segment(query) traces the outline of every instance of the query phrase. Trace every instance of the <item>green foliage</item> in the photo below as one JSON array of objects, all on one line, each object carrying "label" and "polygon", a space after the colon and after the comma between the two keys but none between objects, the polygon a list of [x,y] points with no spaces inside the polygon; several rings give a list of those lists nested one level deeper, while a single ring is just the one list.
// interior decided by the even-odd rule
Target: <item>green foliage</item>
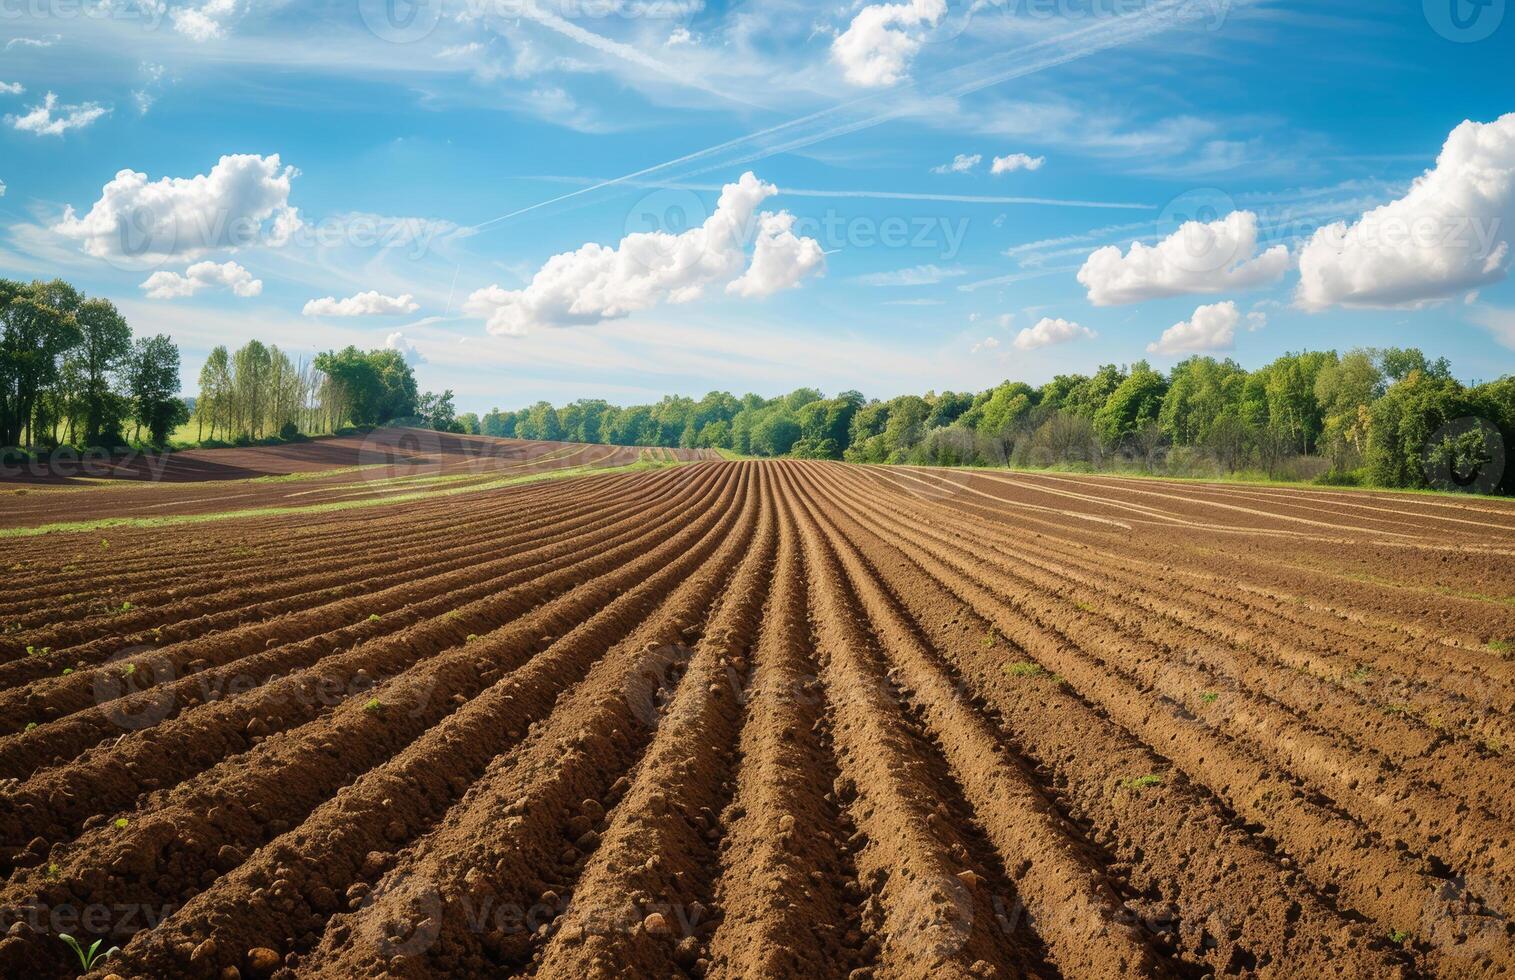
[{"label": "green foliage", "polygon": [[98,963],[110,958],[119,952],[119,947],[112,947],[102,952],[99,949],[103,941],[98,939],[85,949],[74,937],[68,934],[60,934],[59,939],[65,943],[75,954],[83,970],[88,974]]},{"label": "green foliage", "polygon": [[400,351],[385,349],[362,352],[352,345],[337,352],[326,351],[315,358],[314,366],[330,380],[334,395],[343,406],[342,418],[356,425],[378,425],[390,420],[411,417],[417,414],[418,392],[413,372]]},{"label": "green foliage", "polygon": [[1129,778],[1122,781],[1121,786],[1128,790],[1137,791],[1162,785],[1163,779],[1160,775],[1152,774],[1148,774],[1137,777]]}]

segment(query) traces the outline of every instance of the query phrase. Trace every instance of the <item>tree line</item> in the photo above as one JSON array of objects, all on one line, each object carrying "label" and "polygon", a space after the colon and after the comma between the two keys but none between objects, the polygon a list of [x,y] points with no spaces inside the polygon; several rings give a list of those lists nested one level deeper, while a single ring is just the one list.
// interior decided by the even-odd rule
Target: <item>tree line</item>
[{"label": "tree line", "polygon": [[650,446],[723,449],[746,455],[844,459],[853,462],[1123,469],[1197,476],[1231,475],[1246,471],[1269,477],[1409,488],[1443,485],[1510,493],[1513,479],[1503,471],[1503,446],[1515,445],[1515,376],[1470,386],[1456,380],[1446,359],[1429,360],[1420,350],[1391,348],[1289,353],[1251,372],[1230,360],[1196,355],[1161,373],[1144,360],[1128,366],[1104,365],[1090,375],[1059,375],[1040,387],[1012,380],[981,392],[930,392],[877,401],[851,390],[830,398],[807,387],[776,398],[713,391],[699,400],[671,395],[654,404],[620,407],[587,398],[557,408],[544,401],[517,411],[490,411],[479,420],[477,432],[492,436]]},{"label": "tree line", "polygon": [[197,397],[180,398],[180,351],[168,335],[135,337],[123,314],[107,299],[89,298],[63,280],[25,283],[0,279],[0,452],[11,455],[50,451],[60,447],[118,449],[134,445],[167,447],[177,428],[193,424],[193,437],[178,440],[210,446],[293,439],[397,421],[459,432],[477,429],[477,417],[456,415],[452,392],[419,394],[413,372],[400,352],[387,349],[363,351],[353,347],[296,360],[275,345],[253,340],[233,351],[222,345],[211,351],[199,375]]},{"label": "tree line", "polygon": [[23,282],[0,279],[0,449],[10,453],[22,447],[51,448],[61,445],[117,447],[144,436],[154,444],[163,444],[171,431],[188,417],[188,406],[178,398],[180,355],[172,340],[163,334],[135,338],[125,319],[109,300],[87,297],[63,280]]}]

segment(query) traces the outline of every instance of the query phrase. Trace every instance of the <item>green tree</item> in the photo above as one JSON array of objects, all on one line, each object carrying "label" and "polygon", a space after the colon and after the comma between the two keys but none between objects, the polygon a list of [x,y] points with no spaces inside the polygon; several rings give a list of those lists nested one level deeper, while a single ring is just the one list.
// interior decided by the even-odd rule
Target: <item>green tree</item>
[{"label": "green tree", "polygon": [[149,338],[139,338],[132,347],[126,377],[127,388],[133,403],[134,416],[138,429],[147,428],[149,442],[154,445],[164,445],[174,428],[188,419],[189,413],[185,403],[175,396],[180,388],[180,352],[168,336],[160,334]]},{"label": "green tree", "polygon": [[1096,430],[1106,446],[1114,446],[1147,424],[1157,422],[1167,388],[1167,381],[1144,361],[1133,365],[1129,375],[1112,392],[1103,406],[1094,412],[1092,420]]},{"label": "green tree", "polygon": [[77,292],[61,281],[22,283],[0,279],[0,449],[32,442],[31,422],[40,395],[59,380],[63,355],[82,341],[82,335],[75,316],[81,301]]}]

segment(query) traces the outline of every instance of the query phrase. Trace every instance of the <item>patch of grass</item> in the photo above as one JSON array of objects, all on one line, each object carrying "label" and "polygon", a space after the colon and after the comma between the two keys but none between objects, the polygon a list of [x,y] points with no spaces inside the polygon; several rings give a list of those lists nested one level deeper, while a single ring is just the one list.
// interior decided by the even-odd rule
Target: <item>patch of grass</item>
[{"label": "patch of grass", "polygon": [[1515,645],[1506,640],[1491,640],[1486,645],[1487,649],[1503,656],[1507,656],[1515,651]]},{"label": "patch of grass", "polygon": [[1027,678],[1044,676],[1046,672],[1042,665],[1029,661],[1022,661],[1005,666],[1004,671],[1008,676],[1018,678]]},{"label": "patch of grass", "polygon": [[1215,692],[1204,692],[1199,695],[1199,700],[1205,704],[1213,704],[1218,700],[1219,694]]},{"label": "patch of grass", "polygon": [[1137,791],[1162,785],[1163,779],[1160,775],[1152,774],[1148,774],[1126,779],[1121,782],[1121,786],[1128,790]]},{"label": "patch of grass", "polygon": [[382,712],[383,705],[379,698],[375,697],[369,699],[363,706],[364,711],[371,714]]},{"label": "patch of grass", "polygon": [[1389,937],[1390,942],[1397,946],[1402,946],[1412,937],[1408,931],[1400,929],[1395,929],[1390,932]]}]

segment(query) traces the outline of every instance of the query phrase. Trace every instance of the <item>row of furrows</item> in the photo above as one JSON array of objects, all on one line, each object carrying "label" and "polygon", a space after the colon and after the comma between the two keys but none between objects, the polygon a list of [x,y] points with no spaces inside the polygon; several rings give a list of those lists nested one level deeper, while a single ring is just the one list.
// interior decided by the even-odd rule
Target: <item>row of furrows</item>
[{"label": "row of furrows", "polygon": [[[18,729],[28,722],[53,720],[98,701],[104,693],[102,678],[118,677],[129,654],[157,667],[166,676],[177,677],[187,669],[202,670],[239,657],[316,637],[335,628],[357,624],[368,636],[388,633],[383,616],[444,593],[452,586],[487,574],[545,546],[571,538],[583,529],[574,523],[558,522],[542,526],[532,519],[531,528],[479,542],[473,538],[459,549],[444,545],[434,548],[435,564],[420,563],[408,578],[402,569],[381,577],[367,578],[349,568],[346,582],[334,574],[326,587],[294,601],[264,603],[200,615],[146,637],[149,643],[130,644],[144,637],[122,636],[69,652],[82,658],[69,674],[0,692],[0,701],[19,713],[5,720]],[[669,496],[681,484],[665,483],[646,495],[626,493],[608,515],[604,508],[585,510],[582,516],[597,524]],[[146,672],[129,686],[138,692],[153,682],[153,672]],[[224,600],[235,605],[244,601],[242,590],[228,590]],[[92,660],[107,661],[92,669],[83,657],[87,649]]]},{"label": "row of furrows", "polygon": [[[1416,939],[1434,962],[1501,964],[1508,951],[1484,949],[1490,928],[1500,928],[1498,916],[1486,913],[1504,906],[1508,889],[1501,837],[1480,841],[1452,825],[1447,812],[1424,814],[1427,832],[1412,831],[1410,805],[1386,806],[1409,791],[1369,793],[1378,783],[1351,785],[1351,775],[1330,787],[1350,790],[1334,799],[1318,789],[1332,771],[1300,746],[1319,751],[1323,741],[1280,711],[1260,718],[1261,700],[1241,689],[1227,695],[1239,701],[1200,713],[1187,708],[1197,691],[1225,688],[1217,680],[1132,655],[1136,643],[1094,627],[1093,617],[1017,583],[1000,556],[986,555],[985,538],[995,536],[982,522],[962,522],[952,538],[861,501],[855,489],[833,499],[867,515],[869,523],[890,533],[890,544],[911,558],[1027,658],[1028,674],[1052,672],[1141,741],[1159,749],[1169,762],[1225,802],[1225,806],[1277,842],[1291,866],[1297,861],[1321,894],[1383,924],[1383,934],[1422,924],[1428,909],[1437,909],[1440,924],[1452,867],[1480,882],[1481,895],[1457,883],[1459,924]],[[1455,818],[1477,825],[1479,819],[1462,808]],[[1315,779],[1302,785],[1290,764]]]},{"label": "row of furrows", "polygon": [[[476,632],[575,582],[574,561],[586,553],[593,562],[605,559],[579,529],[570,529],[571,536],[491,561],[472,571],[462,570],[413,588],[397,587],[392,595],[353,597],[289,619],[306,624],[296,633],[285,620],[235,629],[132,658],[135,670],[128,676],[122,666],[98,672],[89,688],[75,695],[86,700],[67,717],[55,698],[27,703],[45,721],[50,707],[59,718],[0,741],[0,771],[20,777],[46,765],[65,764],[99,740],[166,721],[191,707],[265,685],[280,676],[355,647],[351,660],[388,651],[388,661],[407,659],[415,628],[442,638],[466,624],[462,618],[474,613]],[[627,503],[624,511],[593,522],[595,531],[609,518],[623,537],[644,531],[648,505]],[[344,685],[348,678],[315,677],[327,687]],[[386,658],[377,655],[369,671],[386,668]],[[439,625],[425,621],[436,616],[445,617]],[[378,650],[364,648],[369,641],[379,644]]]},{"label": "row of furrows", "polygon": [[[248,673],[249,683],[207,682],[210,671],[187,679],[186,692],[197,701],[170,719],[172,705],[156,699],[130,716],[115,715],[132,729],[123,737],[56,768],[39,773],[0,800],[0,823],[6,844],[15,844],[23,834],[43,834],[42,845],[53,835],[73,832],[108,807],[123,806],[145,787],[170,786],[271,735],[299,725],[425,659],[488,633],[643,552],[657,534],[651,521],[694,513],[715,492],[713,479],[694,485],[686,498],[660,503],[650,498],[630,513],[595,523],[596,529],[578,534],[573,541],[546,549],[548,561],[536,557],[537,548],[523,553],[516,573],[472,584],[404,617],[409,627],[321,657],[307,667],[254,686],[264,675]],[[41,861],[43,846],[28,849],[31,862]],[[170,685],[158,694],[185,695]]]},{"label": "row of furrows", "polygon": [[[37,616],[46,625],[14,640],[29,650],[51,650],[43,656],[18,655],[0,668],[0,684],[11,686],[52,672],[72,659],[88,659],[98,646],[138,639],[155,642],[166,631],[172,636],[181,635],[192,622],[199,629],[215,629],[230,616],[249,618],[263,606],[276,606],[279,610],[319,601],[335,588],[359,585],[369,592],[438,567],[439,571],[485,553],[495,544],[523,541],[569,514],[593,512],[595,500],[586,491],[563,500],[544,493],[518,501],[527,509],[523,521],[499,533],[500,520],[510,512],[497,504],[458,522],[462,526],[447,530],[448,539],[460,543],[439,552],[435,542],[438,523],[406,534],[385,524],[371,524],[355,534],[350,528],[341,547],[306,556],[274,556],[269,564],[227,579],[187,586],[182,583],[159,583],[149,592],[111,592],[111,610],[74,621],[67,609],[46,609]],[[355,565],[368,576],[364,583],[352,582]],[[90,609],[103,603],[98,587]],[[136,600],[128,607],[117,606],[117,599]],[[292,577],[288,568],[302,570]],[[372,562],[376,552],[383,560]]]},{"label": "row of furrows", "polygon": [[[0,609],[0,617],[28,629],[46,613],[64,612],[59,599],[86,580],[96,592],[145,587],[158,590],[198,588],[211,589],[218,581],[233,581],[293,563],[310,563],[352,551],[354,534],[370,521],[333,519],[329,514],[322,522],[301,527],[299,534],[257,536],[240,527],[235,540],[217,536],[225,532],[219,528],[208,537],[187,539],[183,532],[136,531],[102,547],[97,536],[48,537],[42,559],[26,563],[39,566],[27,572],[26,585],[8,593]],[[391,546],[398,549],[421,542],[437,532],[437,520],[445,515],[441,508],[399,510],[383,522]],[[516,506],[528,506],[541,500],[568,503],[560,489],[541,484],[524,484],[510,501]],[[498,520],[504,510],[486,502],[472,501],[451,508],[462,521],[477,525],[490,518]],[[59,545],[66,541],[80,549],[66,556]],[[243,541],[256,541],[256,547],[246,547]]]},{"label": "row of furrows", "polygon": [[[183,973],[181,958],[238,962],[241,952],[270,936],[282,936],[285,949],[309,948],[342,894],[357,902],[354,886],[377,875],[385,858],[437,820],[497,755],[519,741],[565,691],[711,555],[733,525],[733,473],[726,472],[695,501],[687,528],[511,623],[377,686],[368,701],[349,699],[325,717],[264,741],[129,816],[126,826],[106,825],[64,850],[51,873],[25,872],[12,886],[5,905],[44,910],[129,897],[137,907],[189,902],[158,929],[138,935],[127,947],[125,963],[163,961],[149,975]],[[33,942],[9,955],[47,963],[49,948]],[[182,951],[183,935],[204,936]],[[268,842],[248,858],[243,848]]]},{"label": "row of furrows", "polygon": [[[1243,674],[1253,655],[1237,647],[1220,655],[1221,664],[1203,662],[1203,650],[1177,651],[1163,629],[1155,642],[1077,598],[1062,596],[1066,583],[1017,562],[1005,566],[1003,574],[1036,600],[1035,613],[1054,622],[1067,640],[1101,651],[1139,681],[1181,705],[1194,705],[1199,716],[1232,738],[1266,744],[1266,751],[1284,768],[1362,821],[1415,850],[1420,849],[1447,865],[1504,878],[1515,874],[1505,854],[1509,832],[1502,810],[1480,806],[1476,778],[1458,781],[1454,773],[1444,773],[1440,780],[1460,785],[1468,799],[1416,777],[1426,769],[1422,760],[1393,760],[1371,747],[1353,742],[1343,726],[1364,732],[1369,726],[1351,719],[1354,710],[1371,719],[1379,714],[1360,705],[1336,704],[1330,712],[1320,696],[1292,706],[1274,698],[1298,693],[1299,685],[1273,683],[1269,674],[1254,670],[1248,679],[1261,687],[1243,686],[1226,673]],[[952,536],[952,543],[959,548],[983,541],[982,525],[963,523]],[[1198,699],[1203,692],[1225,691],[1226,703],[1208,711]],[[991,550],[990,556],[1015,561],[1020,548],[1012,541]],[[1111,605],[1131,603],[1125,592],[1102,596]],[[1498,772],[1498,759],[1488,759],[1490,774]]]},{"label": "row of furrows", "polygon": [[[1333,636],[1323,625],[1300,621],[1242,595],[1176,582],[1159,569],[1121,555],[1091,556],[1022,539],[999,550],[1014,561],[1013,575],[1115,625],[1126,636],[1141,636],[1174,657],[1285,706],[1322,729],[1332,730],[1382,755],[1411,778],[1496,813],[1515,791],[1515,775],[1491,747],[1510,743],[1515,734],[1507,688],[1489,683],[1489,677],[1442,670],[1440,680],[1401,649],[1395,656],[1386,645]],[[1394,670],[1407,667],[1415,682],[1394,683]],[[1195,692],[1191,706],[1202,709],[1201,692]]]},{"label": "row of furrows", "polygon": [[[935,471],[867,468],[863,471],[884,485],[902,489],[908,496],[942,500],[957,508],[969,501],[987,500],[1003,519],[1011,509],[1018,525],[1037,527],[1054,536],[1076,540],[1094,550],[1124,552],[1139,544],[1164,566],[1177,566],[1196,577],[1208,576],[1263,595],[1277,595],[1295,605],[1299,611],[1326,614],[1370,631],[1442,646],[1452,641],[1474,648],[1469,652],[1490,659],[1483,643],[1510,629],[1510,618],[1503,603],[1457,594],[1457,590],[1415,592],[1414,599],[1422,605],[1414,621],[1403,617],[1407,589],[1414,583],[1468,570],[1467,556],[1447,549],[1418,553],[1412,548],[1378,546],[1349,541],[1319,543],[1300,538],[1272,538],[1242,531],[1221,546],[1206,546],[1207,536],[1178,528],[1128,530],[1123,534],[1070,512],[1061,521],[1028,515],[1015,501],[958,483]],[[1350,554],[1394,570],[1394,582],[1353,575],[1341,568],[1316,568],[1301,560],[1319,554],[1338,558]],[[1474,564],[1473,570],[1515,566],[1509,563],[1488,561]],[[1510,670],[1511,662],[1499,660],[1499,669]]]},{"label": "row of furrows", "polygon": [[[743,566],[763,566],[768,556],[751,546],[758,530],[761,493],[746,485],[719,546],[712,540],[674,588],[662,588],[667,600],[645,617],[629,636],[591,666],[581,682],[565,692],[535,730],[513,750],[499,758],[434,831],[397,857],[365,906],[333,921],[302,971],[317,976],[370,975],[384,969],[394,976],[481,975],[522,969],[544,953],[542,939],[562,928],[561,901],[600,843],[606,817],[601,801],[622,798],[631,772],[658,729],[657,692],[694,658],[709,659],[732,639],[724,631],[751,612],[741,607],[761,601],[756,588],[720,603],[722,592]],[[530,931],[520,925],[535,909],[542,918]],[[745,468],[743,482],[753,479],[754,470]]]},{"label": "row of furrows", "polygon": [[[1363,617],[1351,603],[1334,600],[1323,603],[1306,599],[1299,588],[1319,583],[1318,595],[1334,595],[1323,579],[1311,582],[1297,566],[1246,554],[1244,567],[1231,554],[1213,568],[1188,568],[1179,563],[1191,555],[1140,557],[1149,541],[1128,542],[1081,534],[1037,522],[1043,533],[1016,538],[1016,547],[1033,548],[1055,561],[1076,560],[1101,575],[1124,574],[1133,591],[1144,591],[1155,582],[1165,583],[1171,592],[1199,595],[1201,608],[1236,609],[1235,622],[1266,621],[1266,631],[1283,629],[1318,640],[1317,649],[1355,670],[1365,662],[1360,658],[1354,661],[1339,654],[1343,646],[1362,653],[1385,672],[1400,671],[1414,677],[1418,685],[1439,687],[1468,700],[1492,699],[1495,708],[1515,708],[1515,702],[1504,688],[1496,689],[1485,683],[1490,678],[1515,682],[1515,665],[1488,649],[1456,647],[1402,619],[1388,620]],[[1005,512],[973,500],[954,498],[951,506],[968,511],[968,516],[1002,520]],[[1271,573],[1266,587],[1249,584],[1242,576],[1266,570]],[[1464,615],[1469,607],[1463,600],[1445,599],[1448,614]],[[1291,589],[1281,590],[1273,582],[1290,582]],[[1423,656],[1406,657],[1406,651]]]}]

